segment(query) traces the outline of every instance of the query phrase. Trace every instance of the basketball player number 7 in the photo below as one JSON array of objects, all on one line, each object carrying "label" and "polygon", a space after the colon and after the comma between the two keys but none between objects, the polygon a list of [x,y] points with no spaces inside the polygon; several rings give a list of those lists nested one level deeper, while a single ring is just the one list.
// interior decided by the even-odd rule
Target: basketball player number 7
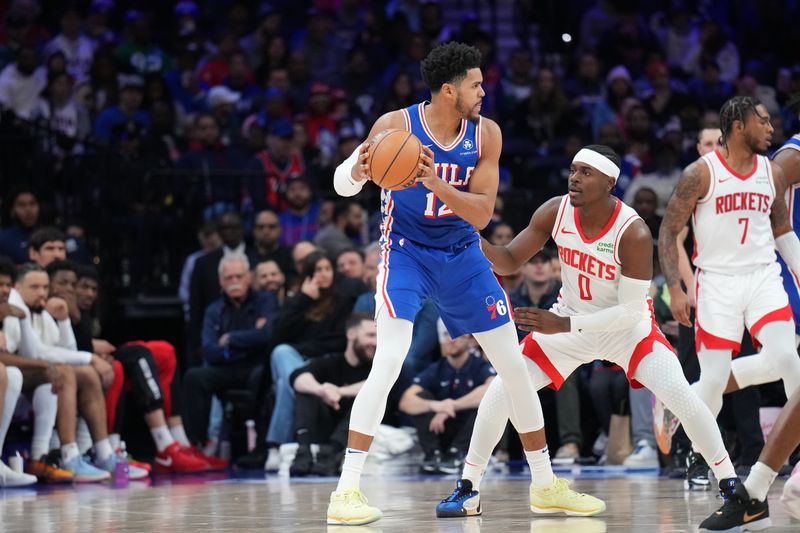
[{"label": "basketball player number 7", "polygon": [[746,239],[747,234],[749,225],[749,218],[747,217],[743,217],[738,219],[739,225],[743,224],[744,225],[743,232],[740,244],[744,244]]}]

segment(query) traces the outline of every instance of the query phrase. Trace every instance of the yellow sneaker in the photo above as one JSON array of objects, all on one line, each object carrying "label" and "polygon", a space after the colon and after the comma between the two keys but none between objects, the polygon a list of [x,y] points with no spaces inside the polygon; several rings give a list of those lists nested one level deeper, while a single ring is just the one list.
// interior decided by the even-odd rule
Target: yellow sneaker
[{"label": "yellow sneaker", "polygon": [[335,491],[331,494],[329,506],[327,512],[327,524],[360,525],[367,524],[378,520],[382,517],[382,513],[378,508],[368,505],[367,500],[358,488],[350,488],[340,491]]},{"label": "yellow sneaker", "polygon": [[565,479],[556,477],[550,487],[538,488],[531,484],[530,489],[530,508],[532,512],[539,514],[545,514],[564,513],[571,516],[591,516],[603,512],[606,508],[605,502],[590,495],[577,492],[571,489],[569,481]]}]

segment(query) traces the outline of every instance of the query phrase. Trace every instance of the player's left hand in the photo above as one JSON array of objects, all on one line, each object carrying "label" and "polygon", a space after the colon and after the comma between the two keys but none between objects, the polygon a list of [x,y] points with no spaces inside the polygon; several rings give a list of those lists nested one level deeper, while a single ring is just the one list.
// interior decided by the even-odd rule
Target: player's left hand
[{"label": "player's left hand", "polygon": [[435,174],[434,152],[428,147],[422,145],[422,150],[419,163],[416,182],[420,183],[430,190],[433,190],[444,182]]},{"label": "player's left hand", "polygon": [[526,307],[514,308],[516,323],[520,330],[549,334],[561,333],[570,331],[570,321],[568,317],[562,317],[548,311],[542,309]]}]

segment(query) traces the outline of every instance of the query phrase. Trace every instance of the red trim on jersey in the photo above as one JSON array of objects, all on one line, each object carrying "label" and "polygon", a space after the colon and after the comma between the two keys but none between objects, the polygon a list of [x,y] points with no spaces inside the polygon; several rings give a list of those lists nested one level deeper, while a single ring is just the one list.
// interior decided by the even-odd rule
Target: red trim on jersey
[{"label": "red trim on jersey", "polygon": [[411,132],[411,123],[409,114],[407,109],[403,108],[405,109],[401,109],[405,123],[405,131]]},{"label": "red trim on jersey", "polygon": [[568,201],[568,196],[562,197],[562,201],[560,206],[556,224],[554,227],[552,234],[553,239],[555,240],[559,230],[561,226],[561,222],[563,218],[564,214],[566,210],[566,206]]},{"label": "red trim on jersey", "polygon": [[705,157],[700,159],[700,160],[704,162],[709,169],[709,176],[710,180],[709,189],[705,195],[702,198],[698,199],[697,204],[701,204],[706,203],[713,198],[716,182],[716,176],[714,167]]},{"label": "red trim on jersey", "polygon": [[648,300],[651,318],[651,330],[649,334],[637,344],[631,356],[628,367],[627,376],[632,388],[643,388],[643,385],[634,379],[635,372],[642,359],[653,351],[654,344],[658,342],[662,344],[675,354],[675,351],[658,326],[655,317],[653,304],[652,300]]},{"label": "red trim on jersey", "polygon": [[594,243],[605,235],[614,225],[622,208],[622,202],[618,199],[616,199],[616,205],[614,211],[605,226],[600,230],[596,236],[590,239],[586,237],[582,229],[579,216],[578,209],[574,209],[574,221],[579,234],[581,237],[584,243],[589,244]]},{"label": "red trim on jersey", "polygon": [[635,220],[635,219],[640,218],[638,214],[634,213],[623,223],[617,236],[615,240],[613,253],[613,257],[616,263],[621,266],[621,260],[618,253],[619,247],[619,242],[622,236],[626,230]]},{"label": "red trim on jersey", "polygon": [[393,221],[391,214],[393,206],[393,199],[390,194],[389,201],[387,205],[387,211],[386,222],[384,231],[383,262],[384,276],[381,289],[383,298],[391,317],[396,319],[396,314],[388,294],[389,258],[391,239],[390,235],[391,229],[391,225]]},{"label": "red trim on jersey", "polygon": [[522,340],[522,350],[523,354],[537,364],[546,375],[550,378],[552,383],[547,386],[557,391],[562,386],[565,380],[551,362],[541,347],[532,336],[531,332]]},{"label": "red trim on jersey", "polygon": [[770,312],[754,323],[750,330],[751,336],[755,338],[763,326],[769,323],[774,322],[793,320],[793,313],[790,305],[787,304],[784,308],[778,309]]},{"label": "red trim on jersey", "polygon": [[465,135],[467,130],[467,120],[462,119],[460,132],[454,141],[448,146],[442,145],[433,135],[426,121],[424,110],[424,104],[418,104],[418,110],[422,126],[426,134],[434,144],[435,144],[441,149],[445,151],[451,150],[461,142]]},{"label": "red trim on jersey", "polygon": [[746,180],[752,176],[756,172],[758,168],[758,160],[757,155],[754,154],[753,159],[753,166],[751,170],[746,174],[741,174],[732,169],[724,158],[719,149],[715,149],[714,153],[715,153],[726,170],[732,175],[737,178],[741,180]]},{"label": "red trim on jersey", "polygon": [[481,149],[481,140],[482,120],[482,116],[479,116],[478,124],[476,128],[476,134],[477,156],[480,160],[482,150]]}]

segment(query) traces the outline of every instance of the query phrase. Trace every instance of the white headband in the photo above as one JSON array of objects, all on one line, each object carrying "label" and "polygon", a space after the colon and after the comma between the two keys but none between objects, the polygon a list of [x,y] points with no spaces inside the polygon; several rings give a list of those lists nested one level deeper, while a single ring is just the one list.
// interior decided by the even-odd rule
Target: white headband
[{"label": "white headband", "polygon": [[598,170],[604,174],[612,177],[616,180],[620,174],[620,168],[615,165],[610,159],[599,153],[583,147],[573,158],[573,163],[579,162],[584,163]]}]

